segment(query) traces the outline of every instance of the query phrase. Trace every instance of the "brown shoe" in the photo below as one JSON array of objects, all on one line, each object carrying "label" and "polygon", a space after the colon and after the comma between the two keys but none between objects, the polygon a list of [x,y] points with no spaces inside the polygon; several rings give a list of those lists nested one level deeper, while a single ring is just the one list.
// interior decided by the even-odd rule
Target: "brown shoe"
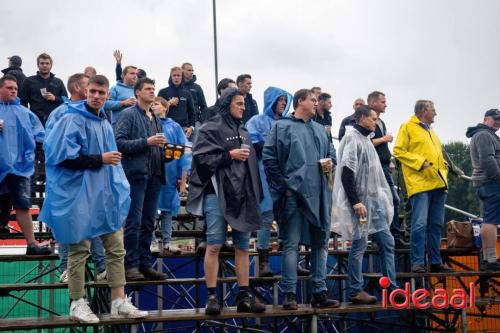
[{"label": "brown shoe", "polygon": [[141,271],[140,271],[146,279],[151,280],[163,280],[167,279],[167,274],[156,271],[153,268],[149,267],[150,268],[141,269]]},{"label": "brown shoe", "polygon": [[145,280],[145,276],[136,268],[131,268],[126,270],[125,275],[126,281],[140,281]]},{"label": "brown shoe", "polygon": [[349,298],[350,302],[357,304],[375,304],[377,301],[376,297],[373,296],[364,291],[361,291],[356,294],[357,295],[351,296]]}]

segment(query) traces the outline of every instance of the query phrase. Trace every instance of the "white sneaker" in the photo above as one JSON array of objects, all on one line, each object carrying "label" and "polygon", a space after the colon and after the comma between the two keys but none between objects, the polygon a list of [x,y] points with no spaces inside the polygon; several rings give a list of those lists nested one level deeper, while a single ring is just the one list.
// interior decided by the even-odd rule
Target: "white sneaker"
[{"label": "white sneaker", "polygon": [[68,271],[66,270],[60,275],[59,282],[62,283],[68,283]]},{"label": "white sneaker", "polygon": [[150,247],[150,251],[153,253],[159,253],[160,251],[159,247],[159,243],[157,239],[155,238],[157,237],[154,237],[151,243]]},{"label": "white sneaker", "polygon": [[97,274],[96,277],[96,281],[102,281],[106,280],[107,276],[107,273],[105,269],[104,271],[101,271],[103,272]]},{"label": "white sneaker", "polygon": [[182,250],[178,247],[174,245],[172,245],[168,243],[165,243],[163,247],[163,254],[166,255],[170,254],[177,255],[182,253]]},{"label": "white sneaker", "polygon": [[123,299],[116,299],[112,301],[110,316],[112,318],[127,318],[131,319],[144,318],[149,315],[148,311],[142,311],[136,308],[131,302],[131,297],[126,297]]},{"label": "white sneaker", "polygon": [[78,300],[72,300],[70,307],[70,319],[77,321],[81,323],[86,323],[93,324],[99,322],[99,318],[93,313],[88,304],[82,297]]}]

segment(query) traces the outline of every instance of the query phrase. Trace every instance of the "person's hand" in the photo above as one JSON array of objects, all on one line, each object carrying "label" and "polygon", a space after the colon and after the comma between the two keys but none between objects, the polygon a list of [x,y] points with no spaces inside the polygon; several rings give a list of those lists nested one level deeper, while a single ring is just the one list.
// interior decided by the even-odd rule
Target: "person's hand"
[{"label": "person's hand", "polygon": [[384,141],[384,142],[388,143],[393,141],[393,136],[390,134],[388,134],[383,137]]},{"label": "person's hand", "polygon": [[45,92],[42,96],[43,98],[49,101],[55,101],[55,95],[53,95],[53,94],[49,92]]},{"label": "person's hand", "polygon": [[361,218],[366,218],[367,216],[367,210],[364,204],[360,202],[354,205],[353,206],[353,207],[355,214],[356,215]]},{"label": "person's hand", "polygon": [[4,128],[3,122],[2,120],[0,123],[0,131],[3,131],[3,126]]},{"label": "person's hand", "polygon": [[179,99],[176,97],[174,97],[168,100],[169,105],[173,106],[177,106],[179,102]]},{"label": "person's hand", "polygon": [[229,152],[232,159],[235,160],[243,161],[243,162],[247,160],[249,156],[250,152],[248,149],[241,149],[237,148],[239,149],[234,149]]},{"label": "person's hand", "polygon": [[393,171],[396,169],[396,165],[391,161],[389,165],[390,170]]},{"label": "person's hand", "polygon": [[102,154],[102,163],[104,164],[117,165],[120,163],[121,159],[121,153],[116,151],[112,151],[114,152],[107,152]]},{"label": "person's hand", "polygon": [[147,141],[148,146],[161,146],[167,143],[165,136],[159,135],[155,135],[148,138]]},{"label": "person's hand", "polygon": [[186,127],[184,130],[184,132],[187,138],[190,138],[191,135],[193,131],[194,130],[190,127]]},{"label": "person's hand", "polygon": [[430,168],[432,166],[427,160],[425,161],[424,162],[421,169],[424,170]]},{"label": "person's hand", "polygon": [[120,50],[115,50],[113,53],[113,55],[115,59],[117,64],[121,64],[122,58],[122,54]]},{"label": "person's hand", "polygon": [[136,99],[133,97],[131,97],[127,99],[121,101],[120,104],[122,106],[132,106],[136,104]]},{"label": "person's hand", "polygon": [[327,173],[331,172],[331,171],[333,167],[333,163],[331,159],[328,159],[328,161],[321,163],[320,162],[321,168],[323,173]]}]

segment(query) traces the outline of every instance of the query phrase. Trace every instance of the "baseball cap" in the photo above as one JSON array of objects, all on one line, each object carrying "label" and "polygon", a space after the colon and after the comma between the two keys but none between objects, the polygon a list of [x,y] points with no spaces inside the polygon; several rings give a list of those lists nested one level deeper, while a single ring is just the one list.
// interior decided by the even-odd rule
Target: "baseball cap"
[{"label": "baseball cap", "polygon": [[12,65],[17,66],[21,66],[22,62],[22,60],[20,56],[15,55],[13,56],[12,56],[8,58],[10,61]]},{"label": "baseball cap", "polygon": [[498,109],[491,109],[487,111],[486,112],[484,116],[485,117],[491,117],[495,119],[500,119],[500,110]]}]

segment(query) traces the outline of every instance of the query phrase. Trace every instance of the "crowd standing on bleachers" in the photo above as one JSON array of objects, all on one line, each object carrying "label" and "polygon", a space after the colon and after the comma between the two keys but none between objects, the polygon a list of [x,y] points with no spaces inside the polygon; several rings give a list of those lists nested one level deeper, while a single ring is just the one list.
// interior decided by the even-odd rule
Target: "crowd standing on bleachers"
[{"label": "crowd standing on bleachers", "polygon": [[[343,119],[339,132],[340,145],[337,155],[332,140],[331,95],[318,88],[297,90],[294,95],[273,86],[264,92],[264,111],[260,115],[257,103],[251,94],[252,76],[243,73],[234,80],[225,77],[217,86],[219,98],[213,106],[207,107],[203,90],[196,82],[193,65],[187,62],[170,70],[169,86],[156,93],[155,82],[136,66],[121,66],[123,54],[115,50],[117,84],[110,88],[109,80],[90,67],[68,79],[69,100],[64,83],[51,72],[53,59],[44,53],[37,57],[38,74],[25,79],[20,56],[12,56],[0,82],[0,232],[5,233],[11,207],[16,208],[16,217],[28,243],[27,254],[48,254],[51,250],[35,242],[31,217],[31,184],[45,183],[46,196],[39,219],[50,226],[60,246],[62,281],[68,281],[71,300],[70,317],[81,322],[94,323],[99,321],[83,299],[84,265],[91,251],[101,279],[106,279],[112,291],[111,316],[142,319],[148,313],[135,308],[123,292],[126,281],[167,279],[167,274],[153,270],[153,257],[150,250],[155,220],[160,217],[162,228],[162,254],[179,254],[180,249],[171,244],[171,224],[180,207],[180,195],[188,189],[186,211],[205,218],[203,245],[207,294],[206,314],[219,314],[222,307],[217,298],[218,253],[225,248],[228,225],[232,231],[238,285],[237,310],[243,312],[263,312],[266,308],[249,290],[249,241],[251,232],[256,231],[259,256],[259,277],[274,276],[269,264],[270,232],[274,220],[278,223],[280,240],[283,251],[281,284],[284,292],[283,307],[290,310],[297,309],[296,288],[301,269],[297,266],[299,244],[311,247],[310,269],[313,307],[338,307],[339,302],[330,298],[326,286],[326,262],[330,230],[353,242],[348,261],[348,284],[350,301],[367,305],[377,300],[363,290],[362,260],[369,238],[375,241],[381,254],[383,274],[390,279],[392,289],[396,288],[394,249],[409,247],[401,238],[398,215],[399,197],[391,175],[394,165],[388,145],[394,138],[380,117],[387,107],[385,94],[376,90],[367,96],[368,106],[361,97],[354,101],[354,114]],[[401,163],[407,192],[412,206],[411,231],[411,260],[413,272],[450,272],[442,263],[439,251],[449,170],[461,177],[464,173],[454,166],[442,149],[439,139],[432,127],[436,113],[433,101],[418,100],[413,115],[399,130],[393,156]],[[500,110],[493,109],[486,112],[483,123],[468,130],[474,170],[473,179],[479,199],[484,202],[483,251],[483,270],[500,270],[495,247],[496,228],[500,222],[500,139],[495,133],[500,127]],[[35,160],[44,156],[40,148],[43,142],[47,178],[33,179]],[[192,141],[192,161],[182,153],[189,150]]]}]

